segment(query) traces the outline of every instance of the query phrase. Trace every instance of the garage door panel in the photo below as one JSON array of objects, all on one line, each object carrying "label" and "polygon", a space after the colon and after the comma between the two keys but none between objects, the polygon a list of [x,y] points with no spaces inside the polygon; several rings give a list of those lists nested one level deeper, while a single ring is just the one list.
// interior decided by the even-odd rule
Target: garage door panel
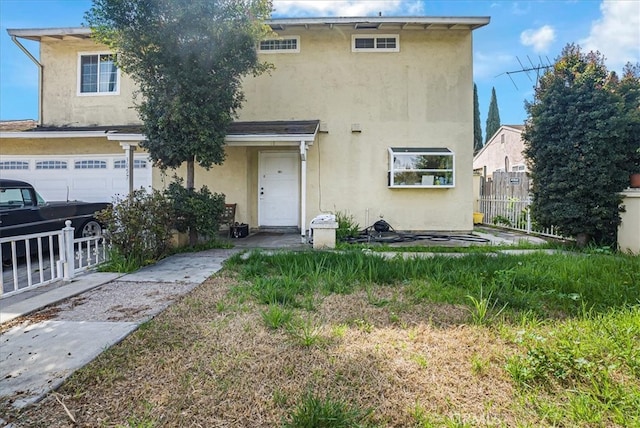
[{"label": "garage door panel", "polygon": [[[32,184],[45,200],[82,200],[91,202],[102,201],[112,201],[115,195],[126,195],[128,191],[128,171],[124,168],[114,168],[115,163],[123,160],[125,156],[101,155],[61,156],[35,156],[31,157],[19,156],[0,156],[0,161],[29,161],[29,169],[0,169],[0,177],[4,179],[13,179],[26,181]],[[151,168],[134,168],[134,188],[151,188]],[[68,169],[35,169],[36,162],[47,161],[67,161]],[[76,169],[72,167],[78,161],[107,161],[107,168],[84,168]],[[147,161],[147,156],[135,156],[136,161]],[[84,162],[84,166],[93,162]]]},{"label": "garage door panel", "polygon": [[73,184],[72,188],[75,190],[86,190],[90,189],[98,191],[102,190],[107,189],[107,178],[101,178],[91,177],[81,178],[77,177],[73,179]]}]

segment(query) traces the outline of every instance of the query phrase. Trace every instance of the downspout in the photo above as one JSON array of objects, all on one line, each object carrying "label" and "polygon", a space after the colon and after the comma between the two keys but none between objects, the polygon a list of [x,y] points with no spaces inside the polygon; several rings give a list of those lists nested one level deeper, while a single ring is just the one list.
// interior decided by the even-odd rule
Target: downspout
[{"label": "downspout", "polygon": [[42,126],[43,114],[42,106],[43,86],[43,65],[22,45],[17,39],[16,35],[11,35],[11,39],[36,65],[38,68],[38,88],[39,86],[38,95],[38,126]]},{"label": "downspout", "polygon": [[301,184],[300,182],[301,190],[300,212],[301,220],[301,242],[305,244],[306,226],[306,200],[307,164],[306,160],[307,154],[307,146],[305,141],[301,139],[299,146],[300,150],[301,168]]}]

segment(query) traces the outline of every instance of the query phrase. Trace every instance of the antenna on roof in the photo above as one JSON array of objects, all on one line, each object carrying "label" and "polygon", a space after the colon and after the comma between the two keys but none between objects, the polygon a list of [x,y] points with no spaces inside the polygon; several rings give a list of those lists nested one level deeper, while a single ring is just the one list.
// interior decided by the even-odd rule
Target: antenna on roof
[{"label": "antenna on roof", "polygon": [[518,57],[516,55],[516,58],[521,67],[521,70],[509,71],[505,72],[498,75],[496,77],[506,74],[510,79],[514,85],[517,91],[519,90],[514,80],[510,75],[520,73],[525,73],[529,79],[529,80],[533,82],[532,78],[529,74],[530,71],[536,71],[536,81],[535,83],[537,87],[540,76],[540,72],[543,70],[547,70],[553,67],[547,57],[547,64],[544,64],[541,58],[538,60],[541,61],[537,64],[534,64],[529,56],[527,55],[531,67],[525,67]]}]

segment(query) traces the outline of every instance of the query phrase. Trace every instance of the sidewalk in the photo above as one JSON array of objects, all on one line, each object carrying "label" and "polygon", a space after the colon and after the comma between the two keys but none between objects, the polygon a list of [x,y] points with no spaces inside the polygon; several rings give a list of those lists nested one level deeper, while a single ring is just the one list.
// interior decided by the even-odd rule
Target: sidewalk
[{"label": "sidewalk", "polygon": [[210,250],[202,252],[175,255],[131,274],[93,273],[81,275],[69,284],[55,287],[46,287],[0,300],[0,317],[3,323],[26,314],[26,321],[8,328],[0,337],[0,398],[11,397],[13,406],[22,407],[39,401],[50,391],[56,389],[75,371],[91,361],[106,349],[119,342],[179,298],[220,270],[224,260],[240,250]]}]

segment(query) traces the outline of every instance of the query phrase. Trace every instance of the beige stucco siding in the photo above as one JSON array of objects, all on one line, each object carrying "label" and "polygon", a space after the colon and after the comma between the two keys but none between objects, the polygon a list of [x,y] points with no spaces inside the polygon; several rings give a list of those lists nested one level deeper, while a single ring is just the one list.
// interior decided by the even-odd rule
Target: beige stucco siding
[{"label": "beige stucco siding", "polygon": [[[273,54],[260,57],[276,65],[272,73],[244,80],[246,102],[240,114],[240,120],[295,120],[320,119],[328,132],[321,132],[309,150],[307,158],[307,218],[303,220],[306,228],[314,216],[324,212],[348,211],[363,228],[382,217],[396,229],[464,231],[472,229],[473,196],[472,189],[472,85],[471,34],[463,31],[400,32],[400,53],[351,53],[351,32],[327,29],[280,34],[300,35],[300,54]],[[387,181],[388,147],[447,147],[455,153],[455,189],[389,189]],[[196,186],[204,185],[226,194],[228,202],[238,202],[238,219],[256,227],[258,220],[257,205],[258,153],[266,148],[227,149],[227,162],[208,171],[196,170]],[[359,124],[361,132],[352,132],[353,124]]]},{"label": "beige stucco siding", "polygon": [[[472,229],[473,196],[472,187],[473,96],[471,31],[461,30],[423,30],[391,31],[359,30],[357,34],[399,34],[400,51],[379,53],[351,52],[353,31],[340,27],[311,27],[280,34],[300,36],[300,53],[261,55],[261,59],[272,62],[276,68],[271,73],[245,79],[243,87],[247,99],[239,115],[239,121],[304,120],[320,120],[322,130],[308,150],[306,166],[306,216],[301,223],[306,228],[313,217],[321,213],[342,211],[351,214],[363,228],[382,217],[398,230],[468,231]],[[43,125],[61,126],[122,125],[138,123],[137,113],[132,108],[134,87],[130,79],[120,74],[120,95],[79,96],[77,92],[78,52],[101,52],[91,41],[45,41],[41,45],[41,58],[45,68]],[[196,169],[196,187],[207,185],[212,191],[225,193],[227,202],[238,203],[237,220],[258,227],[258,153],[267,150],[288,150],[299,152],[299,147],[228,147],[225,164],[208,169]],[[388,187],[389,147],[447,148],[455,153],[455,188],[393,189]],[[73,141],[73,153],[123,152],[117,142]],[[47,154],[64,153],[64,141],[29,141],[29,154],[45,150]],[[153,170],[153,186],[160,189],[171,179],[172,173]],[[8,151],[17,150],[9,140]]]},{"label": "beige stucco siding", "polygon": [[134,84],[124,73],[120,73],[119,94],[78,95],[78,62],[80,53],[103,53],[108,52],[108,48],[99,46],[88,40],[57,40],[43,39],[40,45],[40,58],[44,68],[43,79],[43,116],[42,120],[44,126],[71,126],[124,125],[139,123],[137,114],[133,108],[133,98]]},{"label": "beige stucco siding", "polygon": [[30,139],[3,138],[0,144],[0,155],[67,155],[72,154],[76,155],[95,154],[119,154],[124,156],[124,152],[118,142],[109,141],[105,138],[54,138],[46,139],[42,138]]}]

